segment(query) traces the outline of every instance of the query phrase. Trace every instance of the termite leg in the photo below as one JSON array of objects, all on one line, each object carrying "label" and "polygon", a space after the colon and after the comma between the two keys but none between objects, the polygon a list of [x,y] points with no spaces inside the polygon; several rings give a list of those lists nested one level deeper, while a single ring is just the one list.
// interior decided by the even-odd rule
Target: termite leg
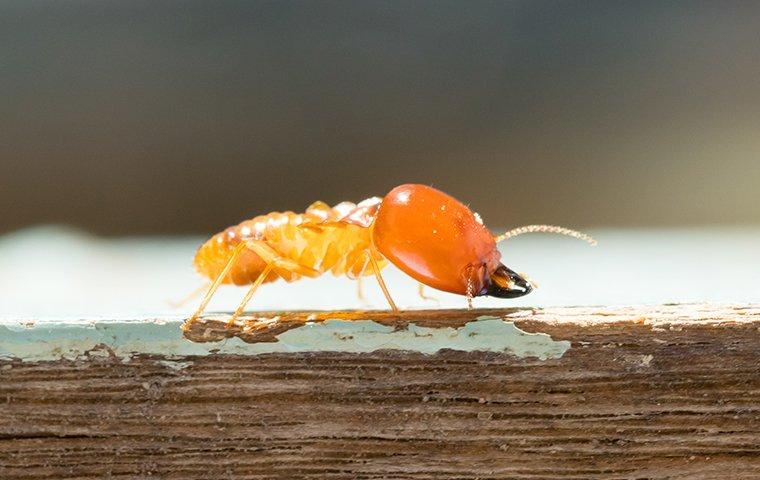
[{"label": "termite leg", "polygon": [[320,276],[320,272],[305,266],[301,265],[294,261],[280,256],[277,251],[264,241],[258,240],[247,240],[244,245],[264,260],[268,264],[248,290],[243,300],[227,323],[227,327],[232,327],[235,323],[238,317],[243,313],[246,306],[256,291],[275,267],[303,276],[312,277]]},{"label": "termite leg", "polygon": [[364,268],[356,279],[357,285],[357,296],[363,307],[367,307],[368,303],[364,291],[363,278]]},{"label": "termite leg", "polygon": [[438,298],[431,296],[426,295],[425,292],[425,285],[421,283],[418,283],[418,294],[421,299],[428,301],[432,301],[439,305],[440,305],[440,302]]},{"label": "termite leg", "polygon": [[265,262],[272,265],[274,267],[294,273],[298,275],[314,278],[320,276],[320,272],[309,267],[300,264],[290,259],[281,256],[279,252],[264,241],[258,240],[249,240],[245,242],[245,246],[256,254]]},{"label": "termite leg", "polygon": [[187,322],[184,323],[182,327],[184,331],[188,330],[191,324],[194,323],[203,312],[208,304],[211,298],[218,288],[223,280],[227,275],[245,246],[242,242],[236,246],[230,258],[224,268],[211,285],[205,295],[199,306]]},{"label": "termite leg", "polygon": [[238,307],[226,325],[229,327],[235,324],[236,320],[243,312],[250,299],[272,270],[273,264],[268,264],[249,289]]},{"label": "termite leg", "polygon": [[367,250],[368,257],[375,276],[393,312],[398,312],[399,310],[391,297],[389,292],[380,272],[380,269],[376,261],[369,250]]},{"label": "termite leg", "polygon": [[203,292],[208,289],[211,284],[210,282],[206,282],[195,289],[190,293],[181,299],[177,301],[171,300],[166,300],[166,302],[170,307],[175,309],[181,307],[198,296]]},{"label": "termite leg", "polygon": [[357,296],[360,301],[364,302],[366,298],[365,297],[363,287],[363,283],[362,278],[360,273],[360,276],[356,278],[357,292]]},{"label": "termite leg", "polygon": [[468,275],[466,291],[466,297],[468,306],[468,310],[473,310],[473,301],[474,293],[472,276],[469,274],[472,269],[468,269]]},{"label": "termite leg", "polygon": [[[369,264],[369,256],[371,255],[368,250],[364,250],[361,256],[362,260],[361,268],[355,278],[357,289],[356,291],[357,297],[364,308],[368,308],[369,304],[366,299],[364,288],[364,283],[363,278]],[[348,269],[347,273],[355,271],[354,266],[353,266]],[[353,276],[349,274],[349,278],[354,278]]]}]

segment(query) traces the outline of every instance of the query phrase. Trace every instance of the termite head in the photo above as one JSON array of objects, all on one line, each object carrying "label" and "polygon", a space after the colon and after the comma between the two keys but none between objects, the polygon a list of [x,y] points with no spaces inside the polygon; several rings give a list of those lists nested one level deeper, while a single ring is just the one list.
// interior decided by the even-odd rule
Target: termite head
[{"label": "termite head", "polygon": [[530,293],[533,289],[530,282],[502,264],[494,236],[485,227],[477,214],[456,199],[434,188],[422,185],[406,184],[395,188],[385,196],[372,226],[372,237],[375,247],[391,262],[407,274],[424,284],[437,289],[470,297],[486,295],[503,298],[516,298]]}]

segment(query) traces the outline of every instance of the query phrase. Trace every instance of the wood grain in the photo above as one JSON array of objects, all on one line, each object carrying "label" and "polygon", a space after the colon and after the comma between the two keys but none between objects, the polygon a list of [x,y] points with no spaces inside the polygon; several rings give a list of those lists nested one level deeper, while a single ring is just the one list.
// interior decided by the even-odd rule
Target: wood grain
[{"label": "wood grain", "polygon": [[[0,360],[0,479],[41,478],[233,478],[495,479],[500,478],[760,478],[760,310],[755,306],[674,305],[651,307],[489,311],[507,316],[524,330],[549,333],[555,340],[569,340],[573,345],[562,358],[543,361],[493,353],[445,351],[432,355],[393,351],[358,354],[328,352],[247,356],[219,355],[178,358],[139,356],[128,361],[97,354],[80,360],[30,363]],[[440,315],[433,321],[448,325],[485,312],[464,312]]]}]

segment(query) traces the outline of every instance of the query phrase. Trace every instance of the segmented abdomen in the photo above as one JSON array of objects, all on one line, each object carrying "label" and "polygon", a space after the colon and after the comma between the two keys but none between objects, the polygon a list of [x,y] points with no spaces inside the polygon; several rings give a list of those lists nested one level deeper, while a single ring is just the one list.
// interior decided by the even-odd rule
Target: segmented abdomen
[{"label": "segmented abdomen", "polygon": [[[366,263],[369,250],[382,268],[387,262],[372,246],[369,227],[382,200],[376,196],[356,204],[344,202],[332,208],[322,202],[316,202],[307,208],[306,213],[298,214],[291,212],[274,212],[242,222],[215,235],[201,246],[194,259],[194,265],[199,273],[213,280],[220,274],[231,257],[235,248],[241,241],[250,240],[264,241],[281,256],[321,273],[331,271],[335,276],[345,274],[352,278],[373,273]],[[267,265],[255,252],[244,248],[222,283],[245,285],[254,282]],[[281,278],[291,282],[299,279],[301,275],[276,267],[264,281],[268,282]]]}]

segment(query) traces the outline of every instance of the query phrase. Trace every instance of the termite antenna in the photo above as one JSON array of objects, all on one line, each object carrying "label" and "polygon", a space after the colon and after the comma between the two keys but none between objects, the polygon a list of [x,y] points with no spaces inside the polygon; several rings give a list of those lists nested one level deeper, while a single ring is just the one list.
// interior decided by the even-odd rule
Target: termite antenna
[{"label": "termite antenna", "polygon": [[524,234],[536,232],[558,234],[568,236],[582,240],[593,246],[597,246],[597,241],[589,235],[570,229],[558,226],[548,225],[527,225],[510,230],[493,238],[498,243],[507,239]]}]

